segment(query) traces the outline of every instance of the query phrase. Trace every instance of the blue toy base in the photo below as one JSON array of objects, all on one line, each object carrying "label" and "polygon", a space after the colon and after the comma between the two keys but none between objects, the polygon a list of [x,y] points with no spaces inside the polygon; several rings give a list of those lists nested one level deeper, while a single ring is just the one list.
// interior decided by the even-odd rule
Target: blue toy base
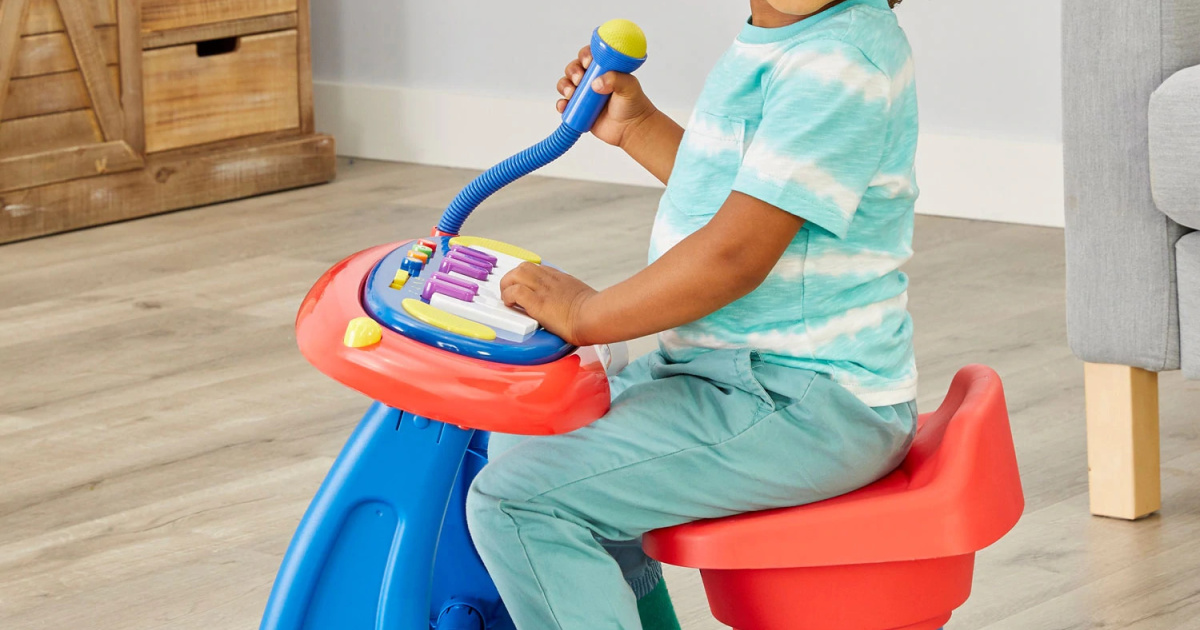
[{"label": "blue toy base", "polygon": [[486,462],[487,433],[450,426],[376,403],[368,411],[342,451],[302,519],[281,565],[260,628],[271,630],[515,630],[486,571],[469,538],[465,517],[465,496],[470,483]]}]

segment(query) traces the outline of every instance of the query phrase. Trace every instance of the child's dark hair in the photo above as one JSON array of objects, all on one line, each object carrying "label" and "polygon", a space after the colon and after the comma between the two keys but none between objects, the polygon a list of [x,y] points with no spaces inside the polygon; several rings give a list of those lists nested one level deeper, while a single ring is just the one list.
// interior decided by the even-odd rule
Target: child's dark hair
[{"label": "child's dark hair", "polygon": [[902,0],[889,0],[890,7],[894,9],[896,6],[902,2]]}]

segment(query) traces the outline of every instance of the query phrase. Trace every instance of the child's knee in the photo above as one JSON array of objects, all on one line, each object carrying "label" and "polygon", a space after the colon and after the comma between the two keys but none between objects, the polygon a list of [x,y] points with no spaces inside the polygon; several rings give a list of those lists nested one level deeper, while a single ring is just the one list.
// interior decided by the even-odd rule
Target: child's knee
[{"label": "child's knee", "polygon": [[476,541],[497,538],[499,532],[512,527],[515,520],[522,520],[534,514],[554,509],[555,505],[552,501],[539,499],[536,506],[529,501],[541,495],[551,486],[546,485],[550,476],[537,460],[519,458],[503,458],[485,465],[472,482],[466,497],[466,511],[469,530]]},{"label": "child's knee", "polygon": [[466,497],[466,513],[468,528],[477,545],[484,544],[502,528],[503,519],[507,518],[502,510],[502,502],[513,499],[513,490],[506,481],[512,476],[505,473],[497,465],[489,464],[484,467],[472,482]]}]

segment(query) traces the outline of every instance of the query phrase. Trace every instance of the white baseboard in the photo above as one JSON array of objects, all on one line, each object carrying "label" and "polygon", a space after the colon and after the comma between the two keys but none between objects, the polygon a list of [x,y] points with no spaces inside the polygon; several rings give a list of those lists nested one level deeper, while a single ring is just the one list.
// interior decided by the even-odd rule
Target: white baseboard
[{"label": "white baseboard", "polygon": [[[318,128],[336,136],[339,153],[355,157],[479,169],[486,168],[537,141],[553,130],[559,121],[550,93],[544,101],[406,88],[356,85],[317,81],[314,87]],[[1051,142],[1018,141],[924,132],[919,139],[918,170],[922,194],[916,210],[923,214],[1058,227],[1063,225],[1062,145]],[[650,186],[660,184],[619,151],[587,136],[570,152],[538,173],[548,176]],[[676,120],[686,120],[687,112],[671,111]]]}]

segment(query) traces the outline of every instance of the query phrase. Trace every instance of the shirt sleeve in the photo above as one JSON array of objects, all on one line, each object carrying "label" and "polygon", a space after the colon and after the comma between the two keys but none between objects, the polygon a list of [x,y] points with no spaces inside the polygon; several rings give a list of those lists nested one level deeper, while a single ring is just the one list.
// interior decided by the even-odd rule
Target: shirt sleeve
[{"label": "shirt sleeve", "polygon": [[796,215],[840,238],[844,238],[863,196],[878,171],[885,145],[891,102],[891,80],[856,47],[842,42],[821,42],[788,52],[779,62],[767,84],[762,120],[749,145],[732,188]]}]

